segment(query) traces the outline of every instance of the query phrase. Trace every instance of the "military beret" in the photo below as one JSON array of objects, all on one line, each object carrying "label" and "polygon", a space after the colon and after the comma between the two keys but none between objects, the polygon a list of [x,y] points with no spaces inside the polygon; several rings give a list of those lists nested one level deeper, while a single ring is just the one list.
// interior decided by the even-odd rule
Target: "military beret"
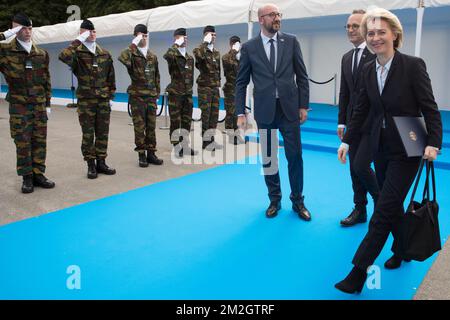
[{"label": "military beret", "polygon": [[241,42],[240,37],[236,36],[232,36],[229,41],[230,41],[231,46],[232,45],[237,42]]},{"label": "military beret", "polygon": [[209,32],[215,32],[215,28],[216,27],[212,26],[209,25],[205,27],[203,31],[203,34],[205,34]]},{"label": "military beret", "polygon": [[32,27],[32,22],[29,18],[29,17],[22,13],[17,13],[13,18],[13,22],[14,22],[26,27]]},{"label": "military beret", "polygon": [[90,30],[92,30],[90,31],[95,30],[94,24],[89,20],[87,20],[87,19],[83,21],[80,27],[82,29]]},{"label": "military beret", "polygon": [[179,36],[177,35],[185,36],[187,35],[186,30],[185,28],[179,28],[174,31],[174,36]]},{"label": "military beret", "polygon": [[142,24],[139,24],[135,26],[134,31],[134,35],[137,35],[137,33],[142,33],[147,34],[148,32],[147,26]]}]

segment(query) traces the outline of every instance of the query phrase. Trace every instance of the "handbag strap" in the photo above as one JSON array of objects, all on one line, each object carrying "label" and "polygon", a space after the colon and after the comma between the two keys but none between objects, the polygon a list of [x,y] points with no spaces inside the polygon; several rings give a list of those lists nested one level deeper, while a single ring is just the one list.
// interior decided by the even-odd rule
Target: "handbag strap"
[{"label": "handbag strap", "polygon": [[413,191],[411,195],[410,202],[410,206],[413,204],[415,195],[418,187],[423,169],[425,160],[422,157],[420,164],[417,175],[414,185]]},{"label": "handbag strap", "polygon": [[430,199],[430,172],[431,174],[431,182],[433,194],[433,202],[437,201],[436,200],[436,187],[435,180],[434,163],[431,161],[425,160],[426,162],[426,177],[424,189],[423,194],[423,200],[425,200],[429,201]]}]

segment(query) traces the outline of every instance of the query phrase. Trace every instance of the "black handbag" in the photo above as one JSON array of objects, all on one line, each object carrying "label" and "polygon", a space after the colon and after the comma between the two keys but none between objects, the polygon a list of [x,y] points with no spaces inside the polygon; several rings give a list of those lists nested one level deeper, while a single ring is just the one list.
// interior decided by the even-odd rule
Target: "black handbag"
[{"label": "black handbag", "polygon": [[[438,218],[439,207],[436,198],[436,192],[434,168],[433,162],[422,159],[417,177],[415,183],[410,202],[405,214],[402,217],[399,226],[397,239],[394,240],[394,246],[401,255],[403,259],[407,259],[419,261],[423,261],[429,258],[436,252],[441,250],[441,242]],[[426,178],[423,195],[421,203],[414,201],[415,194],[417,190],[423,169],[426,162]],[[433,193],[433,199],[430,201],[430,172],[431,174],[431,182]]]}]

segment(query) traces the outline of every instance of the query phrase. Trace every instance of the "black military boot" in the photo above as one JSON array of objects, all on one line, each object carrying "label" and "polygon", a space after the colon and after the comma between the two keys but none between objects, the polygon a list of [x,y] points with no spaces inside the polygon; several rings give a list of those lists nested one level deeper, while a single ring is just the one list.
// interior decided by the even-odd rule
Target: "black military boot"
[{"label": "black military boot", "polygon": [[34,191],[33,180],[33,175],[31,174],[29,175],[27,175],[23,176],[22,193],[27,194],[31,193]]},{"label": "black military boot", "polygon": [[106,164],[105,159],[97,159],[97,163],[96,170],[97,168],[97,173],[102,173],[108,175],[114,175],[116,174],[116,170],[112,168],[111,168]]},{"label": "black military boot", "polygon": [[140,152],[138,153],[139,157],[139,167],[145,168],[149,166],[149,162],[148,164],[145,152]]},{"label": "black military boot", "polygon": [[162,165],[163,164],[163,160],[158,158],[156,155],[154,151],[148,150],[147,153],[147,162],[150,164],[158,165]]},{"label": "black military boot", "polygon": [[33,185],[36,186],[41,187],[45,189],[51,189],[55,187],[55,183],[52,181],[48,179],[42,174],[34,174],[33,179]]},{"label": "black military boot", "polygon": [[88,179],[96,179],[98,176],[96,168],[95,160],[92,159],[87,161],[88,167],[88,171],[87,175]]}]

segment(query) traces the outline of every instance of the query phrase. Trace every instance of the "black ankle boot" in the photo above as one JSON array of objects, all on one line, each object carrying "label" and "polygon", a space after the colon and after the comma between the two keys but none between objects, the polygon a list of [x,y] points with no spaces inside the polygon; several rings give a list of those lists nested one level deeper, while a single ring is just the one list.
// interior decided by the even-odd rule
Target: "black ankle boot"
[{"label": "black ankle boot", "polygon": [[87,163],[88,167],[88,171],[87,175],[88,179],[96,179],[98,176],[96,168],[95,160],[88,160]]},{"label": "black ankle boot", "polygon": [[395,253],[392,257],[385,262],[384,266],[386,269],[390,269],[390,270],[399,268],[401,266],[402,262],[403,261],[408,262],[412,261],[408,259],[402,259],[402,258],[395,255]]},{"label": "black ankle boot", "polygon": [[29,175],[27,175],[23,176],[22,193],[27,194],[31,193],[34,191],[33,180],[33,175],[31,174]]},{"label": "black ankle boot", "polygon": [[150,164],[158,165],[162,165],[163,164],[163,160],[158,158],[155,153],[156,152],[148,150],[147,153],[147,162]]},{"label": "black ankle boot", "polygon": [[105,159],[98,159],[97,161],[97,165],[96,170],[97,168],[97,173],[102,173],[108,175],[114,175],[116,174],[116,170],[112,168],[111,168],[106,164]]},{"label": "black ankle boot", "polygon": [[139,167],[145,168],[149,166],[145,153],[146,152],[140,152],[138,153],[139,163]]},{"label": "black ankle boot", "polygon": [[363,288],[367,278],[367,272],[359,268],[355,267],[354,267],[344,280],[343,280],[335,285],[335,288],[345,293],[352,294],[361,292]]},{"label": "black ankle boot", "polygon": [[55,183],[52,181],[48,179],[42,174],[34,174],[33,179],[33,185],[36,186],[46,189],[51,189],[55,187]]}]

